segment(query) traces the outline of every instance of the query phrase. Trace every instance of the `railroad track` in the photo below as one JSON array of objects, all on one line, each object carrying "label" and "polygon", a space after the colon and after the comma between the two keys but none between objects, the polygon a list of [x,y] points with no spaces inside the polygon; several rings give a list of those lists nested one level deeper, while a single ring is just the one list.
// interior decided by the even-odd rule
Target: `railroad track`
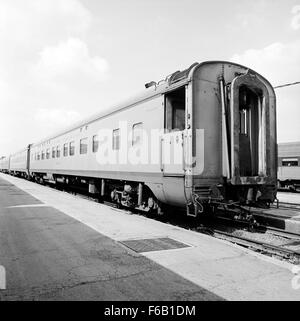
[{"label": "railroad track", "polygon": [[278,236],[286,238],[295,240],[299,240],[300,242],[300,235],[295,233],[289,232],[276,228],[268,226],[263,226],[263,228],[265,228],[267,232],[272,234]]},{"label": "railroad track", "polygon": [[285,209],[300,210],[300,204],[295,203],[279,202],[278,205],[273,204],[272,203],[271,208],[281,209]]},{"label": "railroad track", "polygon": [[[230,242],[247,248],[253,250],[262,254],[265,254],[274,257],[279,257],[282,259],[287,260],[295,264],[299,264],[300,260],[300,248],[299,246],[299,250],[295,250],[287,248],[287,244],[279,246],[259,241],[244,237],[238,236],[234,236],[231,234],[223,231],[217,230],[213,230],[213,235],[216,237]],[[300,245],[300,239],[298,236],[299,244]]]},{"label": "railroad track", "polygon": [[300,193],[300,188],[297,188],[293,190],[294,189],[284,188],[278,188],[279,193],[280,192],[287,193],[291,193],[295,194]]},{"label": "railroad track", "polygon": [[[219,239],[221,239],[265,255],[274,257],[291,262],[295,264],[300,264],[300,235],[287,232],[272,227],[259,225],[255,226],[249,225],[249,222],[218,216],[214,217],[214,220],[208,220],[208,224],[203,227],[199,227],[193,220],[188,221],[182,215],[174,216],[172,212],[172,215],[166,218],[158,217],[150,217],[150,218],[187,229],[193,230],[197,232],[210,235]],[[229,229],[233,227],[239,226],[245,229],[249,228],[252,232],[265,233],[269,233],[280,237],[285,240],[284,244],[278,246],[273,244],[264,242],[246,237],[234,235],[233,233],[226,232],[216,227],[222,225],[219,220],[223,221],[223,228],[226,224],[228,226],[224,227]],[[81,194],[78,190],[75,194],[82,198],[88,199],[92,201],[98,201],[90,196]],[[294,250],[294,249],[287,248],[288,244],[299,242],[299,249]],[[111,207],[115,207],[117,206],[113,203],[105,201],[104,204]],[[300,205],[285,203],[291,205],[298,205],[300,210]],[[140,215],[145,215],[145,213],[137,213]],[[137,214],[136,210],[132,211]]]},{"label": "railroad track", "polygon": [[[250,228],[249,222],[236,220],[226,217],[218,216],[214,217],[214,220],[209,219],[207,225],[200,227],[196,220],[189,220],[181,215],[176,216],[173,215],[166,218],[158,217],[150,217],[152,218],[172,225],[179,226],[186,229],[193,230],[200,233],[207,234],[212,236],[238,245],[266,255],[279,258],[300,265],[300,235],[290,233],[274,228],[266,226],[251,227],[252,232],[258,232],[262,231],[274,234],[288,241],[281,245],[275,245],[250,238],[236,235],[217,228],[218,224],[222,225],[218,220],[222,220],[224,228],[224,222],[226,222],[226,228],[235,227],[239,224],[244,228]],[[79,197],[93,201],[97,201],[96,199],[79,191],[68,190],[64,190],[64,192],[75,194]],[[299,246],[299,248],[295,249],[286,248],[291,244],[296,242]],[[112,207],[116,207],[116,205],[109,202],[105,202],[105,205]],[[293,204],[285,203],[291,205],[298,205],[300,210],[300,204]],[[50,185],[48,185],[49,189],[54,187]],[[139,215],[145,215],[145,213],[139,213]]]},{"label": "railroad track", "polygon": [[[300,235],[272,227],[259,224],[258,223],[254,225],[242,220],[233,220],[232,218],[221,216],[216,216],[213,221],[211,221],[196,230],[198,231],[230,242],[250,249],[256,252],[289,261],[294,264],[300,264]],[[252,238],[252,236],[263,239],[274,236],[280,244],[277,245]],[[251,237],[246,237],[237,235],[240,231],[242,235],[246,230]],[[231,229],[231,233],[227,231]]]}]

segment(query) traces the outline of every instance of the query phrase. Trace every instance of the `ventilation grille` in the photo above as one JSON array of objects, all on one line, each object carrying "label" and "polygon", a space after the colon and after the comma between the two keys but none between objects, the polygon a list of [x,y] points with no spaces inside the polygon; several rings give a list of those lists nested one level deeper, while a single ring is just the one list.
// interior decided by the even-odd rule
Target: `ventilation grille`
[{"label": "ventilation grille", "polygon": [[120,243],[124,245],[134,251],[138,253],[148,252],[155,251],[159,251],[184,248],[190,247],[189,245],[179,242],[170,238],[157,238],[155,239],[145,239],[133,240],[121,241]]},{"label": "ventilation grille", "polygon": [[211,195],[211,191],[209,187],[207,186],[195,186],[194,188],[194,192],[201,198],[207,198]]}]

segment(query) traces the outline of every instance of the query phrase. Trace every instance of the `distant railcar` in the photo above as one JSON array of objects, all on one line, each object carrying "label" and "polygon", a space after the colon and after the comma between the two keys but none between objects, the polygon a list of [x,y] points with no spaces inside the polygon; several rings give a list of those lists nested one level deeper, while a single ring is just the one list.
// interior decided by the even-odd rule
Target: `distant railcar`
[{"label": "distant railcar", "polygon": [[284,188],[288,189],[292,191],[300,191],[300,142],[295,142],[291,143],[286,143],[278,144],[278,188]]},{"label": "distant railcar", "polygon": [[[23,170],[27,171],[29,177],[37,181],[47,181],[54,184],[82,184],[101,199],[109,199],[124,206],[160,212],[164,204],[182,207],[186,209],[188,215],[195,215],[204,211],[206,204],[232,203],[247,204],[255,206],[267,205],[276,199],[277,172],[276,101],[274,90],[267,80],[251,69],[234,63],[213,61],[213,62],[196,63],[186,70],[175,72],[159,83],[153,82],[147,84],[145,93],[108,111],[104,112],[31,146],[22,152],[24,157],[29,150],[28,164],[23,157]],[[107,153],[114,161],[102,162]],[[104,131],[107,139],[102,139]],[[149,145],[149,137],[153,138]],[[102,154],[104,147],[106,154]]]},{"label": "distant railcar", "polygon": [[29,170],[30,162],[29,164],[30,158],[29,160],[30,154],[30,146],[29,144],[26,148],[11,155],[10,154],[9,172],[13,175],[22,177],[27,178],[29,178]]},{"label": "distant railcar", "polygon": [[7,173],[9,172],[9,157],[1,157],[0,160],[0,172]]}]

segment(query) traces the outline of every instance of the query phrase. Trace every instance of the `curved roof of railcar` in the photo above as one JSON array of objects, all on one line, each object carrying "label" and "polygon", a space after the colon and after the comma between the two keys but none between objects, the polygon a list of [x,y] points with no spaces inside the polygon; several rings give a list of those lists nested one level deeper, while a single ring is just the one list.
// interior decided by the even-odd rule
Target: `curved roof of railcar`
[{"label": "curved roof of railcar", "polygon": [[278,144],[278,156],[281,157],[295,157],[299,156],[300,158],[300,142],[290,142],[288,143],[282,143]]},{"label": "curved roof of railcar", "polygon": [[115,113],[133,106],[141,102],[152,98],[156,96],[166,92],[171,91],[181,86],[190,81],[192,77],[195,70],[206,64],[228,64],[238,66],[250,70],[261,77],[265,82],[269,84],[271,88],[273,88],[269,81],[258,73],[251,69],[245,66],[235,63],[227,61],[207,61],[200,63],[195,63],[185,70],[181,71],[177,71],[168,76],[164,79],[156,84],[156,86],[153,86],[147,89],[139,95],[135,96],[120,104],[115,105],[114,107],[108,108],[82,121],[76,123],[67,128],[56,133],[36,143],[31,145],[34,146],[47,142],[62,135],[66,134],[74,130],[90,124],[98,120],[109,116]]},{"label": "curved roof of railcar", "polygon": [[29,146],[31,146],[31,144],[29,145],[26,145],[28,146],[24,148],[13,153],[8,156],[13,157],[14,157],[18,155],[19,154],[26,152],[28,150]]}]

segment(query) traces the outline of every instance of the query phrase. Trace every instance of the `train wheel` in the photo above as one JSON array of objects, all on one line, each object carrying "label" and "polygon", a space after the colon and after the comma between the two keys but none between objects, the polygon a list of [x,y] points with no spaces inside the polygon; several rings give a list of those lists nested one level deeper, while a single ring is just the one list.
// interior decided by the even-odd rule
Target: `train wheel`
[{"label": "train wheel", "polygon": [[160,203],[156,201],[154,197],[150,196],[147,201],[147,206],[149,209],[149,214],[152,215],[156,215],[160,216],[164,214],[162,208],[161,204],[158,204]]}]

